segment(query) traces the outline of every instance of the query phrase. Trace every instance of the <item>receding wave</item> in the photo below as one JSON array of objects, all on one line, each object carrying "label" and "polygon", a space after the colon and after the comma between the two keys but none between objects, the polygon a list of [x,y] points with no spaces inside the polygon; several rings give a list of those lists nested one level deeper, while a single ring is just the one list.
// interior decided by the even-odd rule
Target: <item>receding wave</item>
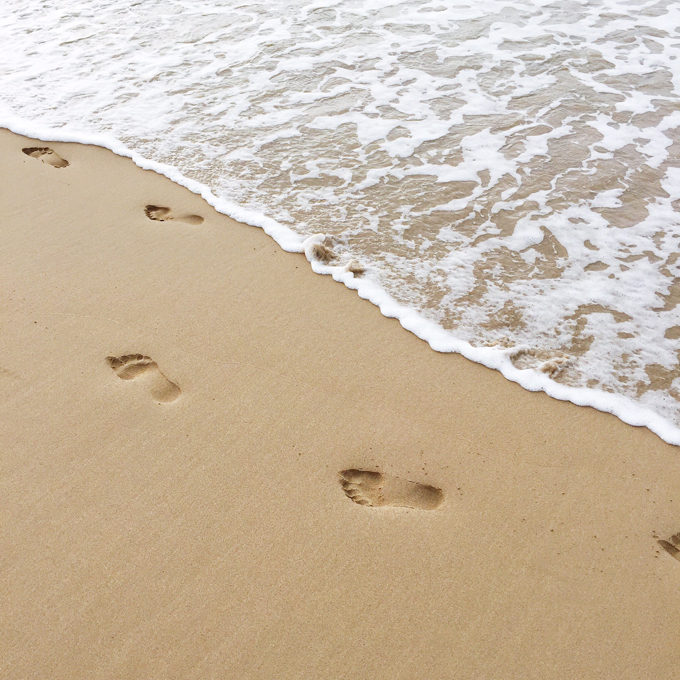
[{"label": "receding wave", "polygon": [[222,198],[273,219],[304,237],[321,231],[338,257],[362,263],[363,276],[402,305],[474,348],[496,348],[515,368],[560,386],[593,390],[601,408],[607,395],[655,413],[669,425],[655,431],[680,444],[680,219],[680,65],[680,6],[674,1],[570,0],[488,0],[484,2],[383,0],[233,2],[210,0],[93,0],[64,4],[30,0],[5,0],[0,9],[1,113],[50,126],[111,135],[143,157],[173,167]]}]

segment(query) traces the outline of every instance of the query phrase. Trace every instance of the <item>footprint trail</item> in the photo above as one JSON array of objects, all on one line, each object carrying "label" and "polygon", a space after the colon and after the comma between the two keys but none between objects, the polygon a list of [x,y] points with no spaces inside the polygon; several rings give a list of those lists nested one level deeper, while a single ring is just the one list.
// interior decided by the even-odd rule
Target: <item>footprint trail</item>
[{"label": "footprint trail", "polygon": [[56,168],[63,168],[69,166],[69,162],[62,158],[54,151],[48,147],[29,147],[21,149],[23,153],[33,158],[39,159],[44,163]]},{"label": "footprint trail", "polygon": [[440,506],[444,499],[444,494],[442,490],[432,486],[426,485],[371,471],[350,469],[340,472],[340,483],[346,495],[355,503],[370,507],[404,507],[425,510],[433,510]]},{"label": "footprint trail", "polygon": [[174,221],[192,225],[199,225],[204,222],[204,218],[198,215],[191,214],[173,215],[171,209],[167,207],[151,205],[147,205],[144,209],[145,214],[150,220],[162,222],[167,221]]},{"label": "footprint trail", "polygon": [[180,388],[165,377],[156,363],[150,357],[138,354],[115,357],[107,357],[107,362],[120,378],[124,380],[138,380],[145,385],[154,399],[161,403],[169,403],[175,401],[181,394]]}]

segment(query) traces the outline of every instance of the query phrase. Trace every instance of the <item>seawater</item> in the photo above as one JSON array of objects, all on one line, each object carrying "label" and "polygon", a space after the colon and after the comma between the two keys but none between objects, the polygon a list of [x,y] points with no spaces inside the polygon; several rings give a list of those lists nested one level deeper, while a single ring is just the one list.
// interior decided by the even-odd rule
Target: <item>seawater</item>
[{"label": "seawater", "polygon": [[[220,210],[265,229],[289,250],[303,251],[303,239],[320,232],[337,259],[324,263],[312,257],[312,267],[350,285],[440,351],[456,351],[499,370],[525,387],[612,412],[631,424],[647,426],[671,443],[680,444],[680,64],[680,4],[671,0],[483,0],[345,0],[242,2],[231,0],[4,0],[0,8],[0,125],[41,138],[102,143],[201,192]],[[346,270],[350,259],[366,270],[362,275]]]}]

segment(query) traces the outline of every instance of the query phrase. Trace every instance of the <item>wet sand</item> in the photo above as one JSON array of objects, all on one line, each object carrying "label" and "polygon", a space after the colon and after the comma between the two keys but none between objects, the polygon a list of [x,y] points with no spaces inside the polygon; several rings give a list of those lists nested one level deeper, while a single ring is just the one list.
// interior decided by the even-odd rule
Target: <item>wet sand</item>
[{"label": "wet sand", "polygon": [[[284,253],[265,233],[222,216],[191,192],[102,148],[26,139],[3,130],[0,134],[2,225],[0,393],[2,444],[0,448],[0,678],[27,680],[225,678],[260,680],[624,679],[675,678],[680,650],[680,564],[659,542],[680,533],[680,452],[644,429],[627,426],[612,416],[525,391],[496,373],[457,356],[439,354],[342,285],[313,273],[303,255]],[[54,153],[22,153],[47,147]]]}]

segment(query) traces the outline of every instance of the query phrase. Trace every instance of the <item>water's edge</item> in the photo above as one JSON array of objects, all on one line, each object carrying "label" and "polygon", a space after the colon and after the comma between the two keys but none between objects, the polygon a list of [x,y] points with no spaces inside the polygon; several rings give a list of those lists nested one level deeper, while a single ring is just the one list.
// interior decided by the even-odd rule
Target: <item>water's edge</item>
[{"label": "water's edge", "polygon": [[[507,379],[530,391],[542,391],[553,398],[580,406],[588,406],[613,415],[629,425],[647,428],[670,445],[680,446],[680,429],[663,417],[623,396],[588,388],[579,388],[562,385],[535,369],[517,369],[511,362],[513,349],[501,349],[493,347],[474,347],[424,317],[415,310],[398,303],[383,289],[370,279],[358,278],[342,268],[311,262],[312,269],[318,274],[329,275],[349,288],[357,291],[358,295],[378,307],[383,316],[397,319],[404,328],[429,344],[433,350],[443,353],[457,353],[474,362],[499,371]],[[120,156],[129,158],[140,168],[158,173],[198,195],[219,212],[247,225],[261,228],[287,252],[302,253],[305,238],[275,220],[215,196],[208,187],[183,175],[177,168],[147,159],[127,147],[114,137],[102,134],[84,133],[68,126],[53,128],[4,113],[0,117],[0,127],[17,134],[47,142],[79,143],[106,148]]]}]

